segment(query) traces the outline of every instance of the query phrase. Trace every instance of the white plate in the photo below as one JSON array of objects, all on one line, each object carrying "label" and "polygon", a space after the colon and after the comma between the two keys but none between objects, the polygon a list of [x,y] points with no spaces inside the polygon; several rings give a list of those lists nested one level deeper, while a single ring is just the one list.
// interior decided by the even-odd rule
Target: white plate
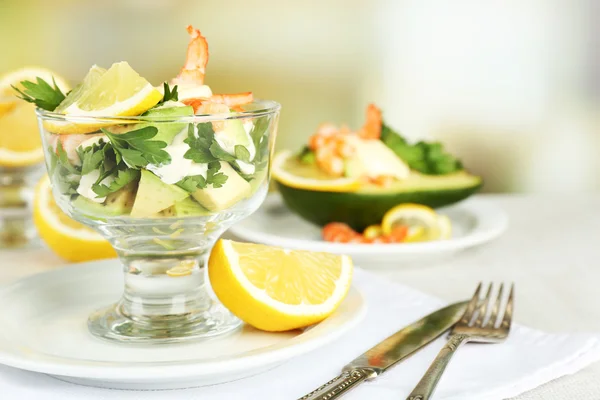
[{"label": "white plate", "polygon": [[435,261],[470,247],[476,246],[492,240],[502,234],[508,226],[508,218],[505,212],[490,201],[480,197],[474,197],[458,204],[438,210],[439,213],[447,215],[451,219],[453,230],[452,238],[447,240],[419,243],[399,244],[349,244],[325,242],[321,238],[321,228],[306,221],[287,209],[279,195],[275,194],[269,196],[260,208],[254,214],[230,228],[229,232],[243,240],[294,249],[304,249],[350,255],[356,264],[366,268],[389,267],[399,267],[404,265]]},{"label": "white plate", "polygon": [[49,374],[63,380],[90,386],[129,389],[170,389],[200,386],[230,381],[257,374],[274,367],[293,357],[327,344],[336,339],[362,319],[366,311],[364,300],[358,291],[352,288],[341,306],[331,317],[309,329],[283,333],[262,332],[247,326],[240,331],[224,337],[202,342],[177,345],[121,345],[95,338],[87,330],[86,321],[89,313],[118,299],[123,285],[121,266],[113,260],[69,267],[23,279],[0,290],[0,363],[22,369]]}]

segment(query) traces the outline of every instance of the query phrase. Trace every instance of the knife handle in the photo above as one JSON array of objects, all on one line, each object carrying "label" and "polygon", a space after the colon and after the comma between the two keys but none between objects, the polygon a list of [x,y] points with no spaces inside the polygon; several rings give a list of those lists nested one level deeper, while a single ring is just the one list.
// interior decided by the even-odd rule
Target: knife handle
[{"label": "knife handle", "polygon": [[313,391],[297,400],[332,400],[340,397],[356,386],[364,381],[375,377],[377,374],[374,370],[366,369],[352,369],[354,370],[345,371],[341,374]]}]

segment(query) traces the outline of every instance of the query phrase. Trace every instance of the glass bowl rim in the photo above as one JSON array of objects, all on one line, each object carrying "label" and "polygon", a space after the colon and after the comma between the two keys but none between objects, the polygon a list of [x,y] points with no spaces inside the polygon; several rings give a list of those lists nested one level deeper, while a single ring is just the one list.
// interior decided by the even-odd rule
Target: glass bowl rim
[{"label": "glass bowl rim", "polygon": [[281,110],[281,105],[275,101],[256,99],[251,104],[260,106],[258,109],[245,111],[215,114],[197,114],[190,116],[167,117],[161,116],[111,116],[99,115],[97,116],[65,114],[49,111],[39,108],[35,110],[37,117],[43,120],[49,120],[65,122],[85,123],[104,122],[111,122],[115,124],[127,124],[144,122],[167,123],[179,122],[186,123],[193,123],[224,120],[255,118],[267,115],[272,115],[277,113]]}]

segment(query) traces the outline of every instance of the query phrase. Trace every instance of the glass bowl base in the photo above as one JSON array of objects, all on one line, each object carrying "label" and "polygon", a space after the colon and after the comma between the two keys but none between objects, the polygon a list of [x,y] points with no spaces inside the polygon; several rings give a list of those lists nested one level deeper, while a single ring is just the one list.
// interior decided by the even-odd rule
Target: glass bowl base
[{"label": "glass bowl base", "polygon": [[176,343],[206,339],[228,334],[237,331],[244,323],[233,315],[223,305],[213,301],[208,310],[183,314],[155,316],[144,318],[131,317],[124,314],[119,304],[114,305],[97,311],[90,315],[88,322],[88,329],[95,336],[100,338],[123,343],[134,343],[153,344]]}]

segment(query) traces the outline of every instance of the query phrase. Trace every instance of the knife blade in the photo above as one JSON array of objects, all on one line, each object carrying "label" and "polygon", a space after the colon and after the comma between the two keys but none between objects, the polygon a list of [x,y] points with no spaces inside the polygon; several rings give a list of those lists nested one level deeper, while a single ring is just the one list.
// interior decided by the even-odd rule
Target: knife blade
[{"label": "knife blade", "polygon": [[340,375],[298,400],[333,400],[346,393],[353,388],[364,381],[373,379],[386,371],[400,361],[411,355],[440,336],[454,325],[463,315],[468,302],[459,302],[438,310],[403,328],[377,344],[367,351],[344,366]]}]

